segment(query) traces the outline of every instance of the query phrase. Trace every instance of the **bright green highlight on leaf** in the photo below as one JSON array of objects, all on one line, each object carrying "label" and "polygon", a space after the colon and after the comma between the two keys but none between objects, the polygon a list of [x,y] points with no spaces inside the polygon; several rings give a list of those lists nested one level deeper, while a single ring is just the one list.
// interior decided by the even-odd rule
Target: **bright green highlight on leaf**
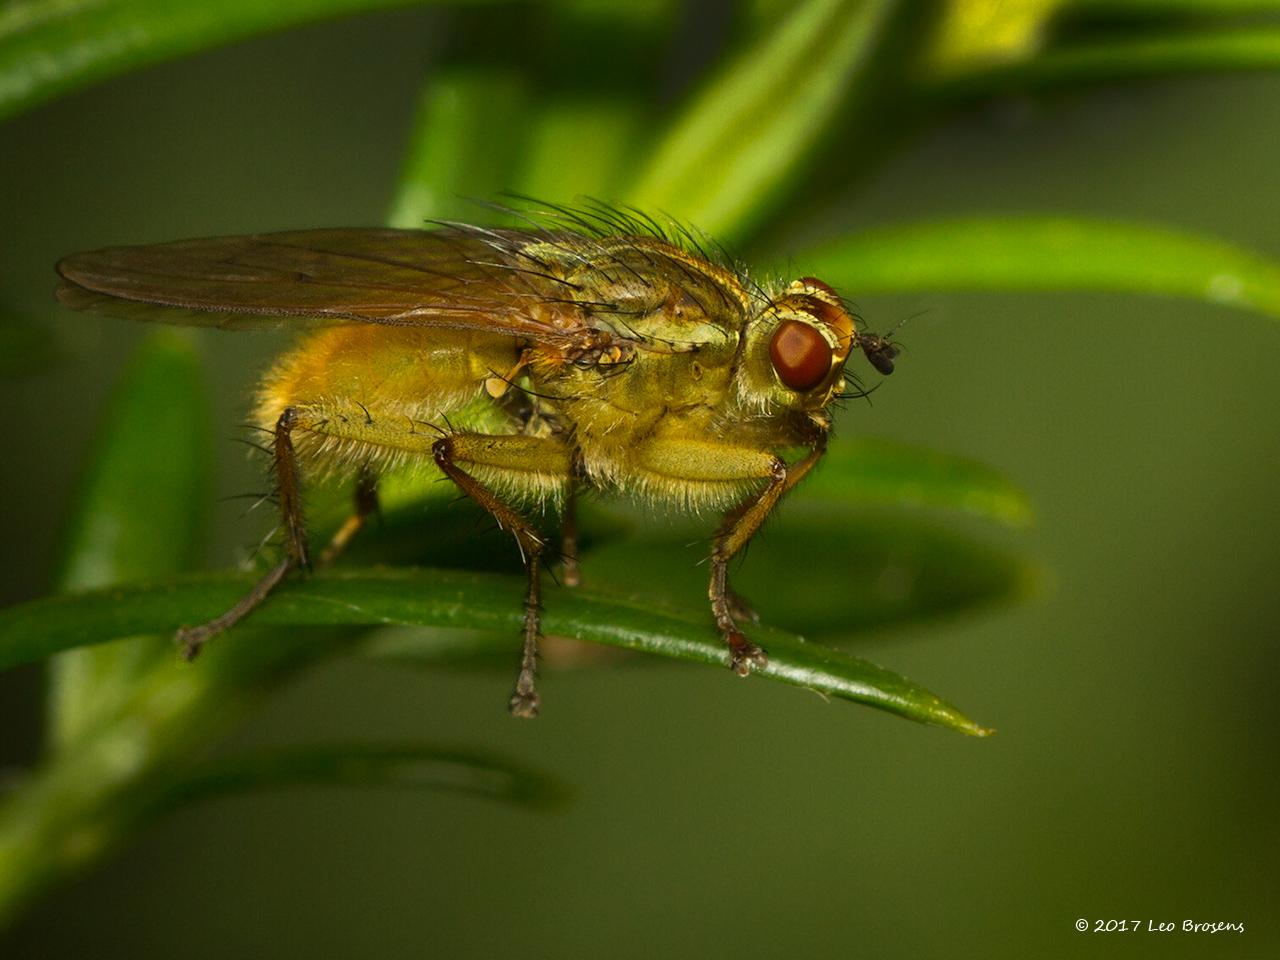
[{"label": "bright green highlight on leaf", "polygon": [[1165,228],[1127,223],[1073,218],[1028,216],[935,221],[875,229],[834,242],[795,258],[840,288],[867,294],[930,290],[1022,290],[1102,291],[1192,298],[1280,318],[1280,264],[1229,244]]},{"label": "bright green highlight on leaf", "polygon": [[[539,104],[525,162],[514,184],[519,192],[553,201],[585,195],[607,197],[616,195],[620,176],[643,139],[643,121],[637,105],[618,97],[568,96],[562,94]],[[566,143],[576,144],[582,153],[570,164],[565,162],[564,151]]]},{"label": "bright green highlight on leaf", "polygon": [[1070,0],[950,0],[942,4],[939,23],[928,52],[928,67],[946,73],[980,64],[1028,59],[1039,51],[1051,17]]}]

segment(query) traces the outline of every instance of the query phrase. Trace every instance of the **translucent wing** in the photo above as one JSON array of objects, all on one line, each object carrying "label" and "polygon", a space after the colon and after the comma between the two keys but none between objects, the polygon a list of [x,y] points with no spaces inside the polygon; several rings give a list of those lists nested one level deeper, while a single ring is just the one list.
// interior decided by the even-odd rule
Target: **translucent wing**
[{"label": "translucent wing", "polygon": [[320,323],[361,323],[477,329],[535,340],[575,343],[589,335],[582,312],[570,302],[568,282],[544,271],[536,261],[523,262],[518,234],[452,230],[422,231],[359,228],[312,230],[192,240],[145,246],[110,248],[71,255],[56,265],[62,279],[57,298],[71,308],[140,320],[239,329]]}]

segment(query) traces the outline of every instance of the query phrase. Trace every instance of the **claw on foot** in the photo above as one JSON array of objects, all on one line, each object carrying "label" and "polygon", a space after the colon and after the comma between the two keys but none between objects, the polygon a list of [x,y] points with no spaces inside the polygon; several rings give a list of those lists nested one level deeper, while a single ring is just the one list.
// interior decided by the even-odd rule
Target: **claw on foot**
[{"label": "claw on foot", "polygon": [[509,703],[509,711],[512,716],[521,718],[530,719],[538,717],[540,706],[540,698],[535,691],[522,691],[518,690],[513,693]]},{"label": "claw on foot", "polygon": [[749,675],[753,669],[764,669],[768,663],[768,658],[766,652],[741,634],[735,631],[726,635],[725,639],[729,647],[729,666],[738,676],[745,677]]},{"label": "claw on foot", "polygon": [[180,627],[175,634],[175,640],[180,647],[183,659],[188,662],[194,661],[199,654],[206,638],[200,627]]}]

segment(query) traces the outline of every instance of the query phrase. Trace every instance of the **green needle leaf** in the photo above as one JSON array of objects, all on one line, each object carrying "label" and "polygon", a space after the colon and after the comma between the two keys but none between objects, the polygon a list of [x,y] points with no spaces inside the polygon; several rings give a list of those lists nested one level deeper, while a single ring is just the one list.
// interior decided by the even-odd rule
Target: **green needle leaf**
[{"label": "green needle leaf", "polygon": [[[567,202],[583,196],[610,198],[618,196],[619,187],[651,140],[652,92],[659,88],[677,11],[677,4],[620,4],[605,6],[590,2],[566,4],[560,7],[547,49],[537,54],[540,67],[539,92],[529,111],[530,136],[518,170],[507,188],[531,197],[556,202]],[[626,38],[624,43],[601,43],[601,37]]]},{"label": "green needle leaf", "polygon": [[781,26],[766,32],[695,96],[658,145],[625,198],[643,209],[668,213],[693,223],[710,234],[726,238],[742,233],[772,195],[783,189],[788,178],[833,123],[850,92],[869,65],[885,24],[896,5],[892,0],[809,0],[795,8]]},{"label": "green needle leaf", "polygon": [[820,465],[797,492],[798,500],[837,500],[846,504],[885,503],[897,506],[953,509],[1014,526],[1026,526],[1034,514],[1026,493],[998,471],[976,461],[879,439],[860,439],[834,442]]},{"label": "green needle leaf", "polygon": [[409,229],[425,227],[428,219],[474,220],[480,208],[468,198],[488,199],[509,186],[517,157],[521,156],[527,131],[528,92],[518,74],[510,70],[484,64],[447,66],[435,72],[423,89],[411,140],[388,222],[390,226]]},{"label": "green needle leaf", "polygon": [[[143,824],[176,777],[199,760],[207,746],[273,686],[351,639],[349,632],[323,631],[302,636],[282,630],[267,636],[247,628],[221,639],[220,649],[199,670],[189,669],[177,659],[168,638],[149,641],[154,665],[136,678],[128,697],[110,717],[87,729],[14,783],[14,789],[0,796],[0,928],[44,889],[106,855]],[[99,630],[93,642],[115,634]],[[123,636],[149,632],[145,629],[122,631]]]},{"label": "green needle leaf", "polygon": [[1132,37],[1123,36],[1071,43],[1026,60],[1012,62],[950,75],[925,88],[926,96],[952,100],[1008,93],[1028,93],[1129,79],[1211,72],[1273,70],[1280,66],[1280,26],[1259,25],[1229,29],[1209,29]]},{"label": "green needle leaf", "polygon": [[[158,329],[145,341],[114,394],[81,488],[77,515],[72,525],[60,582],[62,589],[74,590],[175,573],[189,567],[202,537],[211,453],[199,356],[189,331]],[[135,641],[67,653],[52,662],[49,711],[51,743],[61,746],[108,715],[131,694],[135,679],[155,662],[155,644]]]},{"label": "green needle leaf", "polygon": [[176,571],[189,564],[199,539],[211,454],[199,351],[189,331],[160,328],[151,333],[133,359],[112,398],[86,474],[61,579],[66,589],[79,589]]},{"label": "green needle leaf", "polygon": [[257,34],[308,22],[361,12],[413,5],[427,0],[206,0],[197,3],[159,0],[14,0],[0,9],[0,120],[54,96],[124,71]]},{"label": "green needle leaf", "polygon": [[1280,0],[1068,0],[1063,4],[1064,16],[1073,19],[1087,18],[1090,23],[1117,22],[1121,24],[1131,24],[1141,19],[1177,18],[1182,19],[1193,17],[1218,18],[1247,16],[1280,11]]},{"label": "green needle leaf", "polygon": [[[1025,597],[1041,582],[1038,570],[1016,554],[940,527],[935,521],[900,511],[853,512],[838,499],[798,497],[784,505],[780,518],[770,523],[733,575],[734,586],[756,607],[764,623],[784,626],[824,643],[850,641],[872,630],[949,617]],[[636,537],[607,543],[592,549],[583,564],[584,578],[593,591],[608,591],[631,602],[661,600],[695,622],[705,625],[706,570],[697,562],[704,554],[705,533],[687,524],[653,525]]]},{"label": "green needle leaf", "polygon": [[548,777],[520,764],[482,752],[423,744],[386,745],[378,744],[325,744],[213,759],[188,772],[159,799],[158,806],[171,807],[251,790],[316,785],[443,790],[532,806],[553,806],[564,800],[564,790]]},{"label": "green needle leaf", "polygon": [[644,125],[642,111],[636,103],[621,95],[572,96],[562,93],[546,99],[539,105],[524,167],[514,181],[520,193],[559,202],[582,196],[610,197],[616,193],[620,170],[624,169],[642,139]]},{"label": "green needle leaf", "polygon": [[[523,578],[457,571],[417,569],[324,573],[303,582],[286,583],[253,617],[253,626],[412,625],[470,628],[500,635],[471,641],[511,648],[522,621]],[[240,573],[178,579],[155,585],[138,585],[42,599],[0,612],[0,669],[115,636],[169,632],[182,623],[198,622],[218,614],[247,591],[253,579]],[[750,632],[771,654],[763,675],[973,735],[988,732],[926,690],[882,668],[774,629],[754,627]],[[587,592],[552,590],[543,621],[544,632],[682,659],[724,666],[726,650],[702,614],[655,610],[651,602],[610,597]]]},{"label": "green needle leaf", "polygon": [[1231,306],[1280,318],[1280,264],[1225,242],[1156,226],[1075,218],[1027,217],[960,219],[893,226],[854,235],[795,258],[841,289],[867,294],[928,290],[1034,290],[1101,291],[1183,297]]}]

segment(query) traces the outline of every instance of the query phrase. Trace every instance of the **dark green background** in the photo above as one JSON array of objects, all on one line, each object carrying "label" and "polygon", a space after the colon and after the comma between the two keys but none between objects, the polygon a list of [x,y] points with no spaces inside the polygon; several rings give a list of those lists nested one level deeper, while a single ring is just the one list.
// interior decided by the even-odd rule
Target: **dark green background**
[{"label": "dark green background", "polygon": [[[220,801],[156,825],[123,855],[34,910],[5,957],[832,956],[1274,956],[1280,948],[1276,675],[1280,675],[1279,331],[1272,321],[1211,306],[1119,297],[1027,295],[859,299],[877,328],[925,310],[900,332],[909,352],[871,405],[851,405],[839,431],[887,437],[986,460],[1028,488],[1040,515],[1025,535],[978,527],[980,535],[1024,546],[1048,571],[1040,596],[1019,608],[867,639],[856,651],[937,689],[1000,734],[976,742],[789,688],[675,663],[547,675],[541,721],[515,724],[505,715],[506,673],[422,674],[342,661],[292,687],[240,735],[244,742],[425,738],[493,748],[547,768],[577,790],[566,812],[542,814],[431,794],[312,790]],[[9,603],[47,591],[75,477],[106,394],[142,330],[52,308],[52,261],[71,250],[184,236],[381,221],[389,201],[438,19],[407,12],[300,30],[117,79],[9,122],[0,132],[0,290],[10,306],[56,328],[59,358],[0,385],[0,413],[7,435],[0,518],[6,537],[0,598]],[[980,210],[1066,212],[1180,223],[1280,257],[1280,78],[1247,76],[1111,88],[1043,103],[1001,102],[935,129],[856,191],[830,198],[825,229]],[[203,334],[220,437],[234,437],[247,390],[279,339]],[[37,733],[36,671],[0,677],[0,765],[29,761]],[[1077,934],[1077,918],[1244,922],[1245,934]],[[224,566],[263,529],[234,503],[215,505],[220,539],[209,561]],[[255,489],[254,471],[230,439],[218,449],[218,494]],[[818,234],[775,238],[783,252]],[[815,544],[815,563],[833,562],[828,545]]]}]

